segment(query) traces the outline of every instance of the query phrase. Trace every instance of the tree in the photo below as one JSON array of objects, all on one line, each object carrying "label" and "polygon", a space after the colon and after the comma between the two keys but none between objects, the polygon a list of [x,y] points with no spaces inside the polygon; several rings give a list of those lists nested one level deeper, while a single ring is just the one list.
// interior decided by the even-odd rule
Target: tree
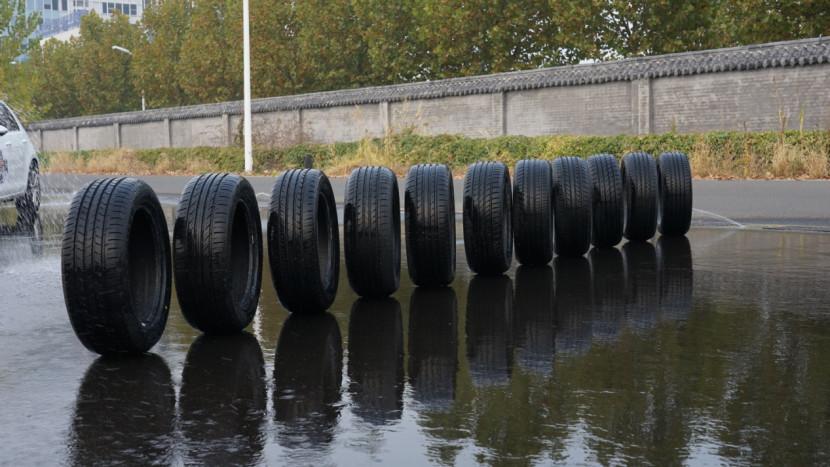
[{"label": "tree", "polygon": [[39,26],[41,19],[39,14],[25,16],[25,0],[4,0],[0,5],[0,98],[6,101],[22,113],[27,113],[32,110],[31,99],[33,92],[29,72],[18,59],[27,53],[33,43],[28,39]]},{"label": "tree", "polygon": [[127,17],[119,13],[106,21],[93,12],[82,18],[80,37],[77,41],[77,71],[74,75],[77,100],[83,114],[93,114],[117,112],[140,109],[140,94],[134,87],[131,79],[130,68],[133,56],[113,49],[114,45],[134,51],[141,42],[141,33],[135,26],[130,24]]},{"label": "tree", "polygon": [[733,0],[722,2],[717,18],[720,34],[727,39],[729,45],[738,45],[830,35],[830,6],[826,0]]},{"label": "tree", "polygon": [[240,99],[242,95],[242,33],[241,0],[203,0],[196,3],[193,9],[191,26],[183,42],[177,74],[180,86],[189,100],[193,102],[206,103]]},{"label": "tree", "polygon": [[134,54],[132,72],[133,87],[145,91],[148,107],[156,107],[177,106],[192,103],[186,94],[180,82],[177,69],[181,60],[181,50],[190,28],[193,3],[189,0],[169,0],[149,6],[145,11],[141,25],[143,34]]},{"label": "tree", "polygon": [[78,38],[63,42],[51,38],[41,46],[37,46],[32,50],[30,61],[26,64],[34,70],[34,86],[37,91],[33,97],[33,104],[43,116],[55,118],[78,115],[82,113],[81,107],[78,101],[78,92],[76,86],[79,63],[80,50]]}]

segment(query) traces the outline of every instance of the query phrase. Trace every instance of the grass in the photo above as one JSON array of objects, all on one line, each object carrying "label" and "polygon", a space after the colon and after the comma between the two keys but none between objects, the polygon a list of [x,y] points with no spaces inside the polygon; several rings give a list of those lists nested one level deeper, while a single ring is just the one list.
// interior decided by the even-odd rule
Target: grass
[{"label": "grass", "polygon": [[[356,142],[321,145],[301,144],[279,149],[257,148],[254,153],[255,167],[258,174],[272,175],[289,168],[301,167],[305,155],[313,155],[315,166],[332,176],[348,175],[354,168],[365,165],[384,165],[403,175],[412,164],[431,162],[448,164],[456,175],[462,175],[467,165],[479,160],[500,160],[512,166],[519,160],[526,158],[552,159],[567,155],[586,156],[599,153],[611,153],[619,157],[629,151],[642,150],[656,155],[665,151],[682,151],[689,155],[696,178],[745,178],[752,179],[797,178],[822,179],[830,177],[830,131],[786,131],[782,132],[715,132],[695,134],[668,134],[635,136],[566,136],[560,135],[535,137],[509,136],[493,138],[471,138],[450,135],[422,136],[409,132]],[[45,169],[50,172],[147,175],[152,174],[192,175],[213,171],[241,172],[243,168],[243,153],[240,147],[215,148],[199,147],[140,150],[126,149],[47,153],[43,155]]]}]

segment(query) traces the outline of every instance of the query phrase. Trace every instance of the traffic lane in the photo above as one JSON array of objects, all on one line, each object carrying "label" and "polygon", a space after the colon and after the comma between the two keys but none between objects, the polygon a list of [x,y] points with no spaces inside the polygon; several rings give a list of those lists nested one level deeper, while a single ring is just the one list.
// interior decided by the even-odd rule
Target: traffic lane
[{"label": "traffic lane", "polygon": [[[830,227],[830,180],[694,180],[694,206],[697,218],[725,218],[725,222],[744,225],[780,225]],[[88,182],[101,176],[68,174],[45,174],[43,183],[46,192],[73,192]],[[159,195],[178,196],[192,176],[138,176],[154,188]],[[260,198],[269,196],[274,182],[274,176],[250,176],[249,180]],[[332,177],[331,181],[337,202],[342,204],[345,191],[346,177]],[[454,184],[456,211],[461,211],[463,198],[463,183],[457,178]],[[399,188],[402,199],[406,180],[399,178]]]}]

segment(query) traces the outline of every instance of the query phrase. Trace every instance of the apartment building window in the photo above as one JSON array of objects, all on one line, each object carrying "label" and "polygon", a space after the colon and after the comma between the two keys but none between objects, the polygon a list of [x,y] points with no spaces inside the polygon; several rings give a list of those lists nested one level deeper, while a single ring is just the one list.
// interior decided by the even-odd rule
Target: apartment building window
[{"label": "apartment building window", "polygon": [[137,16],[137,6],[134,4],[119,3],[111,2],[103,2],[102,5],[102,12],[105,14],[111,14],[116,12],[120,12],[126,15],[133,16]]},{"label": "apartment building window", "polygon": [[89,8],[89,0],[73,0],[73,4],[75,7],[84,8]]}]

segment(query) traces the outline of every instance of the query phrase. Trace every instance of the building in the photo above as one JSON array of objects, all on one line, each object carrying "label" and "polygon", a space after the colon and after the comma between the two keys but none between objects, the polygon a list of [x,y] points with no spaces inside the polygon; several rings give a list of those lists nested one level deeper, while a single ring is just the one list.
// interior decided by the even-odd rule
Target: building
[{"label": "building", "polygon": [[144,9],[150,4],[152,0],[120,0],[116,1],[88,0],[26,0],[26,14],[40,13],[44,21],[34,35],[42,39],[55,38],[62,40],[78,35],[82,16],[94,11],[105,18],[117,12],[124,14],[134,23],[139,21],[143,15]]}]

